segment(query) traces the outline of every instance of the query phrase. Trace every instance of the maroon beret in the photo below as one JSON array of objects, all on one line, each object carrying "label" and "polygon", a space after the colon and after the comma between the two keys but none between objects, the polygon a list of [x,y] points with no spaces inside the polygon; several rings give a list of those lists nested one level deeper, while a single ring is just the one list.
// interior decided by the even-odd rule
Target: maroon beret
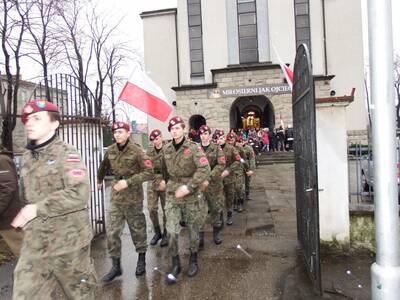
[{"label": "maroon beret", "polygon": [[215,134],[217,138],[218,138],[224,135],[224,131],[219,129],[216,129],[214,133],[214,136]]},{"label": "maroon beret", "polygon": [[114,122],[112,126],[112,132],[113,132],[118,129],[127,129],[125,130],[130,131],[130,127],[129,123],[120,121],[116,121],[118,122]]},{"label": "maroon beret", "polygon": [[150,138],[150,141],[154,141],[157,137],[161,135],[161,131],[158,129],[153,129],[155,130],[151,131],[149,138]]},{"label": "maroon beret", "polygon": [[236,140],[236,134],[232,132],[231,132],[227,134],[226,139],[227,140]]},{"label": "maroon beret", "polygon": [[36,100],[32,100],[26,103],[23,108],[22,110],[22,114],[21,119],[24,125],[26,123],[29,115],[37,112],[44,111],[49,111],[53,112],[60,113],[58,106],[54,104],[43,99],[40,99]]},{"label": "maroon beret", "polygon": [[184,123],[183,119],[177,116],[176,116],[172,118],[171,118],[168,125],[168,131],[170,131],[172,127],[178,124],[184,124]]},{"label": "maroon beret", "polygon": [[209,126],[205,125],[202,125],[199,129],[199,134],[204,134],[202,133],[207,132],[211,134],[211,130]]}]

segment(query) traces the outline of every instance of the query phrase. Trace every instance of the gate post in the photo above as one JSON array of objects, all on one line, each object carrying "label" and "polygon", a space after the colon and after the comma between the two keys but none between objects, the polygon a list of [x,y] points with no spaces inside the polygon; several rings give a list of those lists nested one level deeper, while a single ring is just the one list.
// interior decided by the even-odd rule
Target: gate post
[{"label": "gate post", "polygon": [[394,89],[392,17],[391,0],[368,0],[369,53],[371,86],[372,135],[374,158],[374,175],[376,238],[377,247],[376,262],[371,267],[371,287],[372,299],[399,299],[400,295],[400,240],[398,206],[397,202],[398,192],[396,173],[396,143]]}]

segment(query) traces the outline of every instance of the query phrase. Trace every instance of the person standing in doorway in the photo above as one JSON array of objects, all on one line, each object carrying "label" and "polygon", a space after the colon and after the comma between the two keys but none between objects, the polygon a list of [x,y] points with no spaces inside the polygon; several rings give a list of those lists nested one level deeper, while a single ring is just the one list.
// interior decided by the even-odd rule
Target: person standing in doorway
[{"label": "person standing in doorway", "polygon": [[112,260],[112,266],[110,270],[102,279],[105,283],[111,282],[114,278],[122,274],[121,261],[121,234],[127,221],[133,243],[134,243],[138,257],[135,274],[138,276],[143,275],[146,271],[146,264],[145,259],[147,248],[146,220],[143,211],[143,190],[142,183],[153,179],[153,171],[152,162],[141,147],[137,145],[130,140],[130,124],[123,122],[115,122],[112,126],[112,131],[116,143],[109,147],[99,168],[97,178],[98,189],[101,189],[104,178],[109,170],[114,174],[114,179],[112,183],[112,190],[111,201],[106,224],[107,238],[107,246],[109,254]]}]

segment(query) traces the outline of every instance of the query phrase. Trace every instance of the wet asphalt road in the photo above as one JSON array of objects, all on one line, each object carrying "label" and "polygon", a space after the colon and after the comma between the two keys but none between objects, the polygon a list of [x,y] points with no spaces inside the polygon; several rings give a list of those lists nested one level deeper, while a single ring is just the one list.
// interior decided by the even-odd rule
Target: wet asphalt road
[{"label": "wet asphalt road", "polygon": [[[167,254],[167,249],[158,246],[150,247],[147,253],[147,272],[145,276],[135,277],[135,272],[137,255],[126,226],[123,234],[122,257],[123,275],[109,284],[105,285],[99,284],[96,299],[280,299],[282,294],[283,281],[296,265],[296,228],[294,190],[294,171],[293,164],[278,165],[260,166],[256,171],[252,183],[252,200],[247,203],[245,211],[239,214],[235,213],[233,226],[225,226],[222,235],[223,243],[217,246],[213,244],[212,239],[211,227],[206,231],[206,240],[205,249],[199,253],[199,272],[196,277],[190,278],[186,275],[189,255],[188,244],[188,233],[186,229],[182,230],[180,241],[180,256],[183,269],[176,284],[171,286],[165,283],[164,275],[153,270],[155,266],[162,271],[168,271],[170,266],[170,258]],[[92,253],[99,279],[110,269],[111,262],[107,255],[105,237],[99,237],[93,242]],[[239,243],[253,258],[250,258],[236,248]],[[64,299],[60,291],[55,291],[53,299]],[[9,299],[9,292],[0,293],[0,299]],[[152,229],[150,225],[148,229],[148,241],[153,236]],[[149,221],[147,212],[145,208],[147,220]]]}]

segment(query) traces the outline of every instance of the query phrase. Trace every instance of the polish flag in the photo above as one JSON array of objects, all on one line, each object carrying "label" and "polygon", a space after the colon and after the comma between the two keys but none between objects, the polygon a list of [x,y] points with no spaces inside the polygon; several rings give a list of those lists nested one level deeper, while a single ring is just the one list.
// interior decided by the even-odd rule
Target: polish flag
[{"label": "polish flag", "polygon": [[165,122],[172,111],[172,107],[169,103],[166,97],[159,86],[152,81],[147,75],[138,68],[137,68],[130,79],[125,84],[120,94],[118,99],[127,103],[135,107],[149,115],[163,122]]},{"label": "polish flag", "polygon": [[288,84],[289,84],[290,88],[292,88],[293,84],[293,72],[287,65],[283,63],[274,45],[273,44],[273,48],[276,56],[278,60],[285,77]]}]

